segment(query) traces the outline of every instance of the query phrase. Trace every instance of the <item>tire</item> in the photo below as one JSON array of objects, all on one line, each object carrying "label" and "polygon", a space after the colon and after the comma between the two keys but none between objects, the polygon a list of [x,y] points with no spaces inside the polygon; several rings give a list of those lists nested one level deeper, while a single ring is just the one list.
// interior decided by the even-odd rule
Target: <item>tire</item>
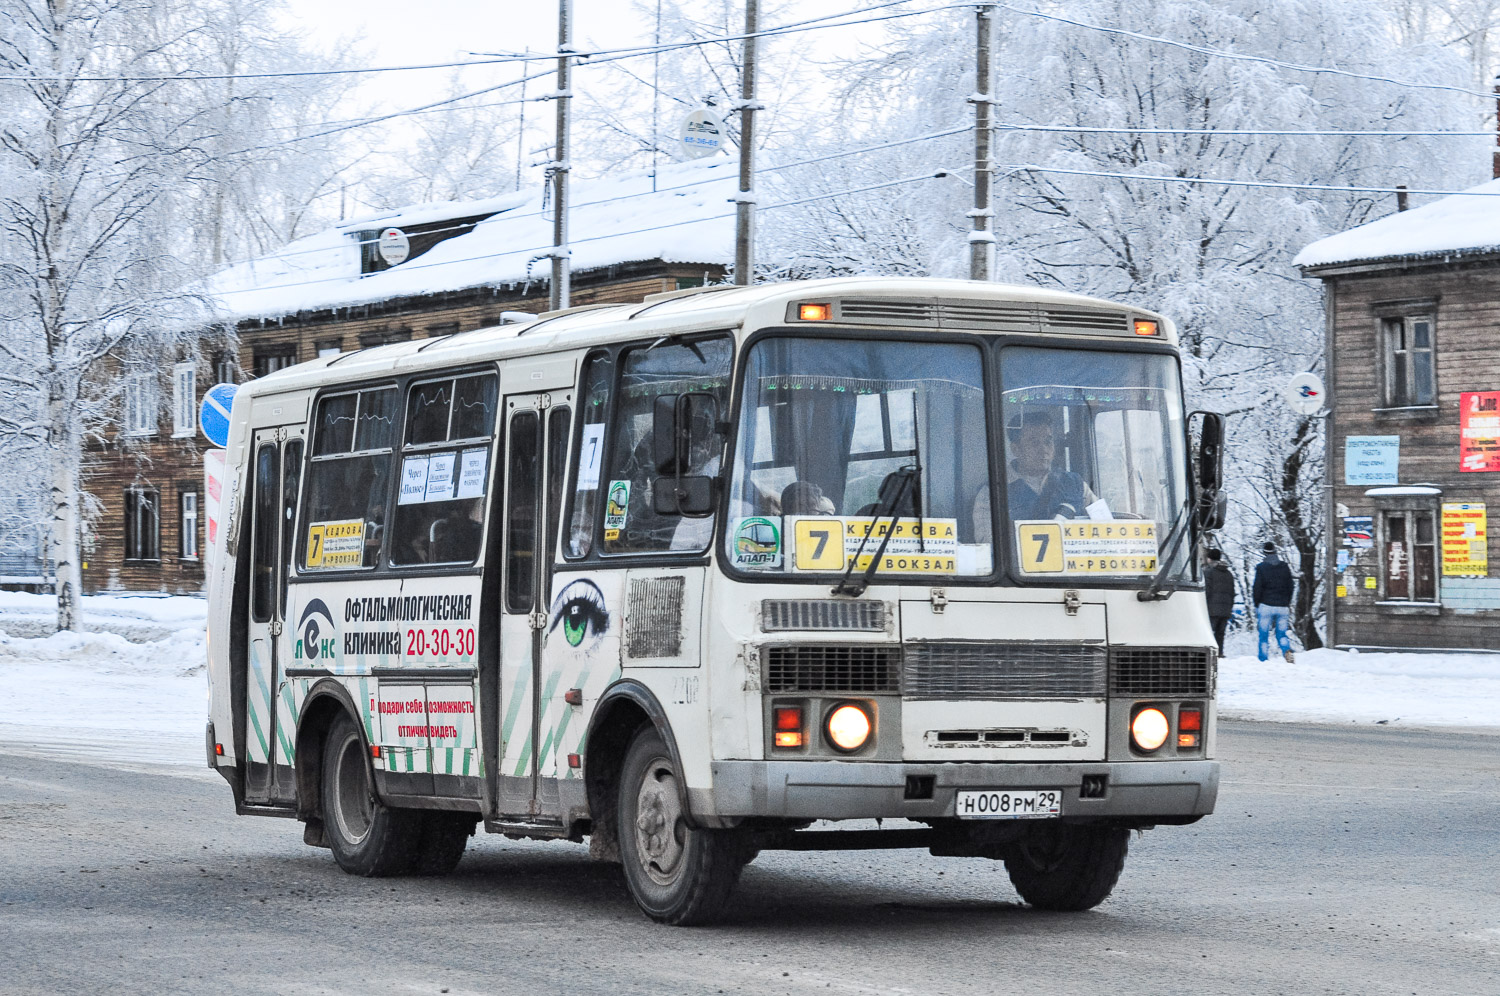
[{"label": "tire", "polygon": [[627,885],[638,906],[651,920],[674,925],[698,925],[713,922],[721,915],[750,853],[745,836],[737,831],[689,828],[683,811],[680,776],[661,737],[654,728],[645,727],[635,735],[625,755],[620,777],[618,808],[620,854]]},{"label": "tire", "polygon": [[1121,874],[1128,849],[1128,829],[1073,825],[1059,823],[1028,837],[1008,853],[1005,859],[1006,869],[1013,885],[1023,900],[1035,908],[1054,911],[1081,911],[1093,908],[1110,895]]},{"label": "tire", "polygon": [[438,811],[422,812],[422,831],[415,860],[410,871],[417,875],[438,877],[450,874],[456,867],[464,854],[468,840],[476,824],[476,820],[467,814]]},{"label": "tire", "polygon": [[385,806],[375,795],[368,755],[361,732],[347,715],[338,717],[326,738],[320,787],[325,839],[340,867],[348,873],[368,877],[399,875],[410,869],[418,858],[423,826],[422,812]]}]

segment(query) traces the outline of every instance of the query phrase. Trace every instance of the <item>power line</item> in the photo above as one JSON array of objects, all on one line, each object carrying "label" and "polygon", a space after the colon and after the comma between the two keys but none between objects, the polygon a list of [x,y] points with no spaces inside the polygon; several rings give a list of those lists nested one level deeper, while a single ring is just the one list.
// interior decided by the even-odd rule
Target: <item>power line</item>
[{"label": "power line", "polygon": [[997,3],[1001,7],[1016,14],[1054,21],[1095,31],[1178,48],[1200,54],[1229,60],[1251,62],[1299,72],[1332,75],[1417,89],[1428,89],[1453,92],[1491,99],[1497,98],[1495,93],[1446,84],[1420,82],[1360,73],[1333,67],[1314,66],[1287,62],[1270,58],[1226,51],[1113,27],[1095,24],[1054,14]]},{"label": "power line", "polygon": [[[551,61],[566,57],[588,61],[600,57],[629,58],[745,39],[748,34],[734,34],[659,45],[632,46],[610,49],[499,54],[476,59],[447,62],[343,69],[299,70],[255,73],[135,76],[92,76],[46,77],[35,75],[10,74],[0,75],[0,81],[105,82],[169,82],[316,77],[413,71],[474,66]],[[912,0],[892,0],[888,2],[849,10],[755,32],[757,38],[878,22],[970,7],[973,3],[953,3],[916,11],[899,12],[878,17],[840,20],[906,3]]]},{"label": "power line", "polygon": [[1185,177],[1039,166],[1031,164],[998,164],[994,169],[1008,173],[1031,172],[1102,177],[1153,182],[1326,191],[1341,193],[1397,193],[1404,189],[1406,193],[1447,196],[1500,197],[1500,191],[1418,189],[1414,188],[1350,186],[1302,183],[1221,179],[1198,177]]},{"label": "power line", "polygon": [[1037,125],[1014,123],[995,124],[996,129],[1048,133],[1230,136],[1311,136],[1336,137],[1473,137],[1496,138],[1496,131],[1394,131],[1370,130],[1220,129],[1113,127],[1095,127],[1060,125]]}]

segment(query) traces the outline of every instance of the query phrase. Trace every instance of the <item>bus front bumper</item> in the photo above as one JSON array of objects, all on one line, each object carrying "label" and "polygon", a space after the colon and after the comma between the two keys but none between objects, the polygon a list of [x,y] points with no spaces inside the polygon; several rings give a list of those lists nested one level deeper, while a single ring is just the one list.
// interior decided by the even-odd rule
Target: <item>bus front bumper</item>
[{"label": "bus front bumper", "polygon": [[713,789],[692,791],[694,812],[726,818],[761,816],[801,819],[936,818],[955,816],[955,792],[970,789],[997,790],[1059,789],[1063,792],[1062,816],[1139,819],[1183,822],[1213,812],[1219,785],[1218,761],[1007,763],[894,763],[833,761],[713,761]]}]

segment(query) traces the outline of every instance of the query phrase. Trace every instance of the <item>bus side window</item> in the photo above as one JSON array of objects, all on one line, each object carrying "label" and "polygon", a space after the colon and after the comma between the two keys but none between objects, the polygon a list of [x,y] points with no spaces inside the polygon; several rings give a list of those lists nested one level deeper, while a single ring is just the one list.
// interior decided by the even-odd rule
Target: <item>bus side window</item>
[{"label": "bus side window", "polygon": [[276,551],[279,531],[277,519],[278,499],[277,447],[273,444],[261,445],[256,456],[254,487],[254,540],[252,592],[252,619],[257,622],[268,622],[274,612]]},{"label": "bus side window", "polygon": [[300,570],[332,570],[376,567],[386,524],[390,477],[399,411],[398,392],[393,386],[358,391],[320,399],[313,427],[312,456],[308,473],[299,561]]},{"label": "bus side window", "polygon": [[[705,392],[716,398],[720,420],[727,416],[732,347],[727,336],[701,340],[635,347],[623,353],[619,389],[613,418],[607,477],[603,480],[605,495],[603,551],[608,554],[660,552],[700,552],[706,549],[713,529],[712,518],[692,519],[681,533],[684,518],[674,514],[656,514],[651,491],[658,473],[652,457],[652,432],[655,401],[658,396]],[[683,476],[719,476],[722,457],[722,439],[713,435],[713,446],[692,454]]]},{"label": "bus side window", "polygon": [[547,489],[547,534],[546,555],[549,565],[556,555],[559,527],[561,523],[567,452],[570,437],[571,413],[567,405],[551,408],[548,416]]},{"label": "bus side window", "polygon": [[530,612],[533,604],[535,537],[538,469],[540,452],[539,419],[534,411],[522,411],[510,420],[509,463],[506,476],[509,499],[506,523],[506,569],[505,586],[507,610],[512,613]]},{"label": "bus side window", "polygon": [[587,556],[593,548],[600,489],[600,472],[604,461],[605,429],[613,383],[614,364],[612,355],[597,351],[585,360],[580,403],[579,432],[573,477],[574,484],[567,555],[571,559]]},{"label": "bus side window", "polygon": [[482,540],[490,459],[497,409],[497,380],[493,373],[451,376],[412,385],[408,396],[405,436],[402,450],[400,487],[395,512],[390,560],[395,565],[440,564],[469,565],[478,557]]}]

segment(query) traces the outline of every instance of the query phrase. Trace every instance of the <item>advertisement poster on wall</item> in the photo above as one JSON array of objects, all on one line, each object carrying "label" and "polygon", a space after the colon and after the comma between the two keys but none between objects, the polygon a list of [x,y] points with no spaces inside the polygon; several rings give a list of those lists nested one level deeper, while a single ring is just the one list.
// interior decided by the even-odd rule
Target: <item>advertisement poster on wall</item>
[{"label": "advertisement poster on wall", "polygon": [[1487,576],[1486,506],[1482,503],[1443,503],[1442,507],[1441,526],[1442,570],[1444,576]]},{"label": "advertisement poster on wall", "polygon": [[1500,472],[1500,392],[1465,392],[1461,394],[1460,413],[1460,451],[1462,472]]},{"label": "advertisement poster on wall", "polygon": [[1400,437],[1395,435],[1385,436],[1347,436],[1345,442],[1345,484],[1363,486],[1398,484]]}]

